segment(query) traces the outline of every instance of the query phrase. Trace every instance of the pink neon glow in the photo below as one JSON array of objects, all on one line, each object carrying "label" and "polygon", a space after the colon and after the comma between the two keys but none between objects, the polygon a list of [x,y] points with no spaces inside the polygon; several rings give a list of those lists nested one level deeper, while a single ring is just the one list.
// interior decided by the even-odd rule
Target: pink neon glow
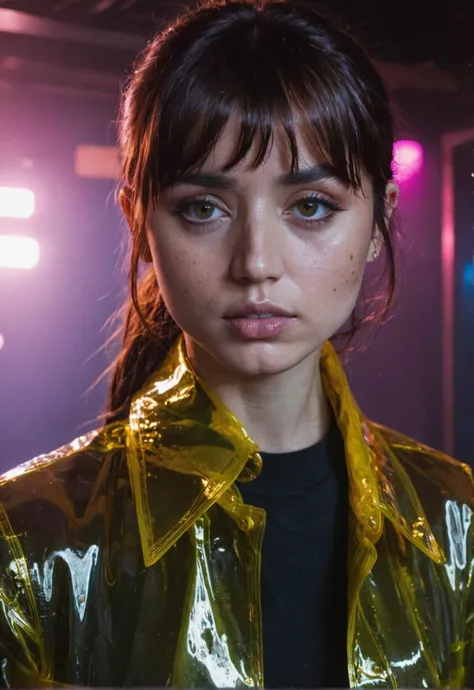
[{"label": "pink neon glow", "polygon": [[0,217],[9,218],[29,218],[33,215],[35,208],[35,195],[32,190],[24,188],[0,187]]},{"label": "pink neon glow", "polygon": [[39,245],[37,241],[31,237],[15,235],[0,235],[0,268],[27,269],[33,268],[37,265],[39,258]]},{"label": "pink neon glow", "polygon": [[442,236],[441,241],[442,256],[443,260],[449,262],[453,260],[454,256],[454,228],[449,227]]},{"label": "pink neon glow", "polygon": [[423,148],[418,142],[410,140],[400,140],[395,143],[393,157],[393,171],[395,181],[399,183],[405,182],[416,174],[421,170],[423,163]]}]

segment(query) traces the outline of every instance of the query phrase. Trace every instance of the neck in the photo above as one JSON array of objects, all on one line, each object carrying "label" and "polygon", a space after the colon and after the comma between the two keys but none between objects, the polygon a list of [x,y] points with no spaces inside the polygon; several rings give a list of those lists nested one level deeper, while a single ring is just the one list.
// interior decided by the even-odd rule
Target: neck
[{"label": "neck", "polygon": [[188,355],[198,375],[214,390],[222,401],[242,423],[248,434],[257,444],[262,452],[279,453],[296,451],[310,446],[321,440],[329,429],[330,415],[328,402],[325,395],[319,368],[319,350],[289,370],[269,376],[243,378],[235,373],[217,365],[215,360],[202,351],[187,343]]}]

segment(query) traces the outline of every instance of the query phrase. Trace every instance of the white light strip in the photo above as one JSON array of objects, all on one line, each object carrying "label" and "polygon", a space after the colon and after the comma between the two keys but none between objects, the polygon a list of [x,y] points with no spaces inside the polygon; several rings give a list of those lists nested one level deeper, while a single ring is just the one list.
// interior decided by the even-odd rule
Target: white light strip
[{"label": "white light strip", "polygon": [[21,269],[31,269],[35,267],[39,260],[39,245],[37,241],[31,237],[15,235],[0,235],[0,268]]},{"label": "white light strip", "polygon": [[24,188],[4,187],[0,187],[0,217],[9,218],[20,218],[25,219],[31,217],[35,210],[35,195],[32,190]]}]

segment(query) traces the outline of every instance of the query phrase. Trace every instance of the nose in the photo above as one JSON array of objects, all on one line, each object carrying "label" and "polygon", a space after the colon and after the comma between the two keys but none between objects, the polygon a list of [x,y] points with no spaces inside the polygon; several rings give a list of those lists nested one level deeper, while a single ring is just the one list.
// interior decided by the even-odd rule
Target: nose
[{"label": "nose", "polygon": [[274,211],[266,212],[262,211],[247,215],[239,225],[236,235],[231,264],[231,273],[233,280],[243,284],[258,283],[268,281],[275,282],[281,278],[284,270],[283,251],[283,240],[280,227]]}]

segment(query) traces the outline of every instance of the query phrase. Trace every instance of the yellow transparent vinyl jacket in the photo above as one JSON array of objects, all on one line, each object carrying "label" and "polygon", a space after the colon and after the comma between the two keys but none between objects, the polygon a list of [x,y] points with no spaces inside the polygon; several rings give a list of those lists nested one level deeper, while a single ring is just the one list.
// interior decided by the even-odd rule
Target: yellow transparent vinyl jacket
[{"label": "yellow transparent vinyl jacket", "polygon": [[[265,523],[265,511],[244,504],[234,481],[251,481],[262,469],[257,447],[234,416],[194,374],[181,341],[133,402],[128,420],[91,433],[54,452],[26,463],[3,476],[0,488],[0,651],[1,685],[11,687],[66,685],[228,687],[263,686],[260,586],[260,555]],[[460,687],[469,683],[474,619],[473,580],[473,482],[468,468],[403,436],[369,422],[356,406],[335,351],[326,343],[321,360],[324,384],[345,442],[351,505],[348,575],[349,622],[347,644],[349,678],[352,687]]]}]

